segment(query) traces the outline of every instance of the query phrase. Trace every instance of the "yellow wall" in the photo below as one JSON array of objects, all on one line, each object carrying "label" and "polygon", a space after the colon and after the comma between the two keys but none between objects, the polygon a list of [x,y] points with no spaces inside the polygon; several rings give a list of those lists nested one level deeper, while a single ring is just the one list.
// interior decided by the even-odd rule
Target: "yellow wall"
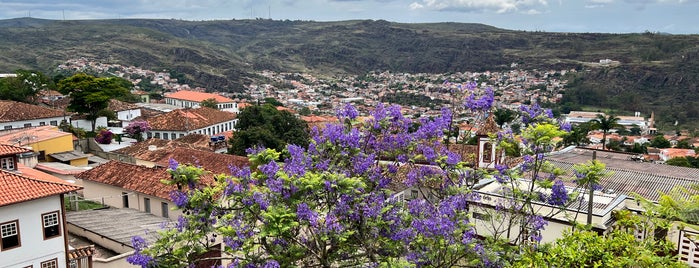
[{"label": "yellow wall", "polygon": [[46,157],[46,161],[58,161],[47,155],[51,154],[69,151],[74,151],[72,135],[64,135],[59,137],[58,137],[40,141],[28,144],[37,153],[44,151]]},{"label": "yellow wall", "polygon": [[89,165],[88,164],[88,159],[86,156],[85,158],[75,159],[70,161],[70,165],[78,167],[85,166]]}]

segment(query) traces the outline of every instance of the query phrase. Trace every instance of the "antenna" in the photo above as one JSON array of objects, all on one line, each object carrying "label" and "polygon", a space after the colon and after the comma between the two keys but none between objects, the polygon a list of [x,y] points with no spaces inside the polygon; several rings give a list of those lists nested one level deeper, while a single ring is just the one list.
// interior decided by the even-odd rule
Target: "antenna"
[{"label": "antenna", "polygon": [[271,1],[269,1],[268,4],[268,19],[271,20]]},{"label": "antenna", "polygon": [[65,11],[63,8],[62,13],[63,21],[65,21]]}]

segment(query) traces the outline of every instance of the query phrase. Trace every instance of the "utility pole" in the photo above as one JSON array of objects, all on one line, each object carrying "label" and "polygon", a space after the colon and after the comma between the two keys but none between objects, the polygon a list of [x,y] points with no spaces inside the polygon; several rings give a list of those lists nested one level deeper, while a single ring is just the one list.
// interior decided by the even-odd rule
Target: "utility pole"
[{"label": "utility pole", "polygon": [[[593,204],[594,190],[594,186],[589,177],[588,179],[589,194],[588,201],[588,208],[587,225],[591,225],[592,223],[592,216]],[[592,159],[593,163],[593,165],[596,160],[596,151],[593,151]]]}]

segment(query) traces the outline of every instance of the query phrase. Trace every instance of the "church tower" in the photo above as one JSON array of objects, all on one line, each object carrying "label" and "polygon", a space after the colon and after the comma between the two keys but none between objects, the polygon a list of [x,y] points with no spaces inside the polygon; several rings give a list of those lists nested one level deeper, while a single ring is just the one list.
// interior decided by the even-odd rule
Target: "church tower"
[{"label": "church tower", "polygon": [[498,157],[497,146],[494,142],[490,140],[488,135],[497,133],[500,130],[494,120],[493,113],[491,113],[486,120],[479,128],[476,132],[476,136],[478,139],[478,152],[477,167],[482,168],[487,168],[491,169],[495,168],[495,164],[500,164],[504,157],[504,153]]}]

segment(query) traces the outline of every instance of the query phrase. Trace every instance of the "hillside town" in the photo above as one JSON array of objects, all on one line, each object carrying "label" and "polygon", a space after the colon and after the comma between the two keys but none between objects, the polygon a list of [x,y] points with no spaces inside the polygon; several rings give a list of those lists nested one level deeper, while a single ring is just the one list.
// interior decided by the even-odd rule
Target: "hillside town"
[{"label": "hillside town", "polygon": [[[100,115],[91,121],[84,113],[70,112],[71,96],[54,90],[42,92],[39,105],[0,99],[0,192],[0,227],[2,231],[0,250],[1,267],[136,267],[127,260],[141,249],[132,244],[132,237],[142,237],[148,245],[158,240],[157,232],[165,228],[174,228],[187,212],[172,198],[181,185],[162,184],[173,176],[168,171],[174,163],[197,166],[205,171],[197,183],[213,184],[219,176],[250,165],[248,157],[229,154],[231,142],[240,132],[240,115],[247,108],[274,101],[281,103],[275,109],[301,120],[311,129],[324,129],[329,124],[345,123],[361,125],[372,123],[372,109],[380,105],[401,104],[400,112],[410,118],[426,120],[440,116],[442,107],[456,107],[453,115],[459,135],[452,139],[444,134],[445,143],[469,168],[486,170],[495,174],[506,164],[517,170],[525,160],[520,156],[509,156],[495,144],[495,138],[500,132],[514,133],[515,125],[523,126],[523,115],[496,124],[495,109],[525,113],[520,106],[559,102],[566,89],[566,74],[577,70],[512,70],[504,72],[464,72],[445,74],[419,74],[376,72],[333,79],[319,78],[309,74],[261,71],[258,80],[248,85],[245,92],[232,93],[222,89],[206,89],[182,84],[166,70],[156,72],[136,67],[102,63],[81,58],[58,65],[61,72],[105,74],[126,79],[133,85],[131,93],[140,97],[132,103],[111,99],[107,102],[111,116]],[[678,186],[691,187],[699,182],[699,169],[669,165],[673,158],[696,158],[699,138],[688,131],[662,133],[654,125],[655,114],[616,115],[615,124],[610,128],[597,127],[593,123],[613,115],[600,112],[571,111],[555,119],[567,127],[591,126],[583,137],[571,142],[557,140],[556,150],[546,154],[551,165],[572,174],[574,165],[597,159],[613,172],[601,178],[592,194],[582,193],[574,198],[590,198],[589,228],[599,233],[611,232],[615,227],[614,214],[620,211],[644,213],[638,197],[655,203]],[[485,198],[473,202],[473,220],[478,234],[491,234],[484,215],[507,197],[502,191],[505,184],[489,174],[474,183],[473,190]],[[664,236],[675,244],[676,259],[692,267],[699,267],[699,252],[696,248],[698,229],[671,222]],[[563,237],[562,230],[585,222],[587,205],[568,209],[575,212],[572,219],[559,215],[547,216],[549,226],[538,234],[540,242],[553,242]],[[419,195],[423,190],[404,180],[391,185],[391,197],[406,201],[437,198]],[[463,107],[464,97],[472,93],[479,97],[488,96],[492,92],[492,109],[478,113]],[[212,238],[210,257],[220,257],[227,245],[219,238]],[[336,111],[347,109],[349,103],[358,110],[355,121],[343,121]],[[538,203],[536,208],[543,211],[557,209],[552,204]],[[211,267],[222,263],[202,261],[195,267]],[[565,188],[577,191],[574,181],[565,181]],[[81,135],[92,130],[93,136]],[[639,233],[639,240],[649,235]]]}]

